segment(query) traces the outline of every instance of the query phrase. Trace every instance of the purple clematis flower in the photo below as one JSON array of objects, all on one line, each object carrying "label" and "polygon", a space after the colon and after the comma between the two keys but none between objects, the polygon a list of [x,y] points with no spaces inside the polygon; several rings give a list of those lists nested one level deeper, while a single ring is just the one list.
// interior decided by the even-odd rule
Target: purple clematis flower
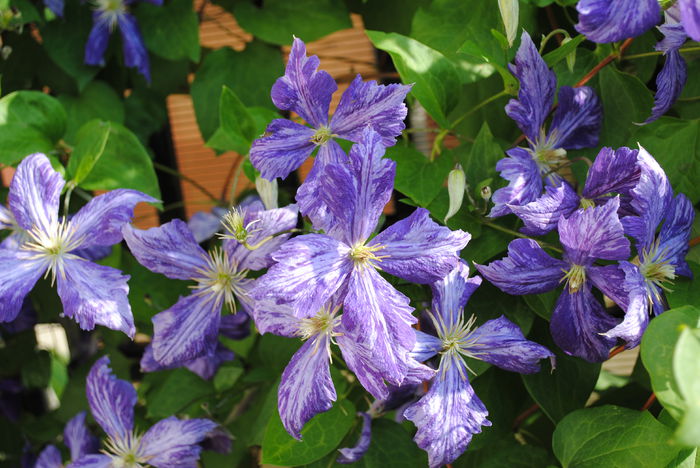
[{"label": "purple clematis flower", "polygon": [[635,215],[624,217],[621,221],[627,234],[634,238],[637,252],[641,277],[639,281],[647,307],[640,307],[628,310],[623,322],[610,331],[605,335],[625,339],[629,348],[638,345],[649,321],[650,312],[657,316],[669,308],[663,291],[668,291],[667,283],[671,283],[677,275],[692,277],[692,272],[685,259],[688,252],[691,230],[695,215],[692,204],[685,195],[679,194],[674,197],[672,188],[664,171],[655,160],[645,149],[640,147],[637,158],[642,174],[639,183],[631,192],[632,198],[632,206],[636,211]]},{"label": "purple clematis flower", "polygon": [[385,146],[392,146],[405,127],[403,122],[408,112],[403,101],[412,86],[398,84],[380,85],[375,82],[363,82],[359,74],[343,94],[333,117],[329,120],[329,108],[332,96],[337,89],[336,83],[327,72],[318,70],[319,60],[316,56],[307,57],[305,44],[299,39],[295,38],[289,57],[285,73],[273,86],[271,94],[273,102],[279,109],[296,113],[306,121],[310,128],[286,119],[274,119],[267,128],[266,135],[253,143],[250,153],[251,161],[265,179],[284,178],[305,161],[318,146],[318,151],[314,165],[305,182],[298,190],[296,198],[302,213],[315,219],[314,228],[326,229],[324,213],[326,209],[318,193],[326,164],[342,162],[346,155],[335,141],[336,137],[358,142],[365,127],[370,126],[379,134]]},{"label": "purple clematis flower", "polygon": [[511,213],[509,205],[524,205],[535,200],[543,193],[543,176],[550,185],[557,185],[562,179],[556,172],[560,165],[566,162],[566,150],[597,146],[602,116],[601,104],[592,88],[586,87],[573,88],[566,86],[561,87],[558,94],[558,105],[549,129],[545,131],[545,122],[552,106],[556,87],[556,76],[543,60],[528,33],[524,31],[514,64],[509,67],[521,84],[517,100],[513,99],[506,105],[506,112],[518,125],[528,139],[531,148],[516,147],[507,151],[508,156],[497,163],[496,168],[509,183],[506,187],[499,189],[493,195],[494,207],[488,216],[497,217]]},{"label": "purple clematis flower", "polygon": [[556,228],[560,217],[567,217],[580,208],[585,208],[605,204],[614,195],[620,195],[620,214],[630,214],[634,212],[630,205],[630,192],[640,180],[640,170],[637,164],[637,151],[624,147],[614,150],[608,147],[603,147],[599,153],[589,171],[580,197],[570,184],[564,180],[560,181],[558,185],[545,187],[545,193],[536,200],[521,206],[508,204],[508,208],[524,222],[524,226],[520,231],[528,235],[542,235]]},{"label": "purple clematis flower", "polygon": [[[246,311],[252,312],[252,300],[248,295],[254,281],[246,277],[249,270],[259,270],[267,267],[272,261],[269,255],[290,237],[288,231],[297,225],[297,207],[292,205],[286,208],[250,213],[235,208],[227,217],[227,237],[222,248],[216,247],[208,253],[201,248],[185,223],[179,220],[174,220],[161,226],[144,231],[124,226],[124,237],[132,253],[140,263],[150,270],[173,279],[192,280],[197,283],[193,294],[180,298],[175,305],[153,317],[154,333],[152,345],[153,357],[162,366],[169,367],[185,365],[194,359],[215,354],[221,322],[221,309],[224,304],[235,313],[237,298]],[[258,245],[255,251],[245,247],[243,242]]]},{"label": "purple clematis flower", "polygon": [[[558,222],[559,237],[564,249],[563,260],[552,258],[532,239],[516,239],[510,243],[507,257],[487,265],[477,265],[479,272],[503,291],[513,295],[538,294],[555,289],[560,283],[565,282],[565,287],[556,304],[550,323],[550,329],[556,344],[567,353],[596,363],[606,359],[616,340],[603,334],[617,325],[618,320],[609,315],[593,295],[591,288],[595,286],[625,310],[643,307],[635,294],[640,279],[637,267],[625,261],[630,257],[630,243],[624,235],[623,226],[618,217],[619,197],[615,197],[602,206],[580,209],[567,218],[561,217]],[[594,263],[598,260],[620,261],[618,265],[599,266]]]},{"label": "purple clematis flower", "polygon": [[[181,364],[177,363],[169,366],[164,366],[157,361],[153,355],[153,345],[148,345],[141,360],[140,365],[142,372],[151,372],[175,368],[183,366],[201,377],[202,379],[209,380],[215,375],[221,365],[225,362],[233,360],[235,356],[234,352],[229,349],[220,342],[218,342],[213,353],[198,357]],[[239,311],[237,314],[222,316],[220,326],[220,334],[228,339],[238,340],[242,339],[249,335],[250,331],[249,316],[245,311]]]},{"label": "purple clematis flower", "polygon": [[217,427],[216,423],[206,419],[197,419],[181,420],[173,416],[160,421],[141,435],[134,429],[134,407],[137,401],[136,391],[130,383],[116,378],[109,367],[109,358],[105,355],[95,363],[87,377],[86,392],[92,415],[108,436],[102,454],[84,455],[68,466],[72,468],[103,468],[121,466],[141,466],[146,464],[159,468],[178,466],[196,468],[201,448],[198,444],[203,441],[206,435]]},{"label": "purple clematis flower", "polygon": [[[147,51],[135,17],[129,11],[129,6],[137,0],[94,0],[93,25],[86,44],[84,62],[89,65],[104,65],[104,55],[108,45],[110,35],[118,28],[121,34],[123,44],[124,64],[128,67],[137,69],[146,79],[150,84],[150,65]],[[144,0],[159,6],[162,5],[162,0]]]},{"label": "purple clematis flower", "polygon": [[469,382],[464,356],[481,360],[507,370],[522,373],[536,373],[540,368],[538,361],[545,358],[553,359],[554,355],[548,349],[525,338],[518,326],[504,317],[488,321],[474,329],[475,317],[465,321],[463,309],[472,294],[482,282],[479,276],[469,278],[469,267],[461,261],[446,277],[432,285],[433,297],[431,318],[435,327],[437,337],[416,330],[417,342],[412,354],[421,362],[440,354],[439,368],[428,392],[418,401],[404,411],[405,417],[414,422],[418,429],[414,439],[419,446],[428,452],[430,467],[436,467],[450,463],[465,451],[473,435],[480,432],[482,426],[490,426],[487,409],[475,394]]},{"label": "purple clematis flower", "polygon": [[[64,443],[69,448],[71,460],[77,460],[84,456],[98,453],[99,447],[99,440],[93,435],[89,431],[85,423],[86,413],[82,411],[68,421],[64,430]],[[33,468],[61,468],[64,466],[60,452],[56,446],[52,445],[48,445],[39,455]]]},{"label": "purple clematis flower", "polygon": [[58,212],[60,195],[65,182],[61,174],[53,169],[47,157],[42,154],[34,154],[24,159],[19,165],[10,187],[9,205],[16,222],[25,232],[29,239],[14,249],[0,249],[0,261],[5,267],[0,275],[0,321],[12,321],[20,311],[24,299],[43,273],[51,274],[56,282],[66,315],[75,319],[83,329],[90,330],[98,323],[131,336],[135,333],[133,318],[127,296],[127,277],[115,269],[93,263],[79,256],[79,251],[96,246],[108,246],[121,242],[121,227],[132,219],[134,206],[140,202],[157,202],[154,198],[137,191],[120,189],[95,197],[69,220],[59,219]]},{"label": "purple clematis flower", "polygon": [[271,256],[276,262],[258,281],[252,295],[256,300],[271,299],[278,303],[290,303],[299,318],[313,316],[339,291],[342,296],[344,333],[337,341],[351,340],[354,344],[346,348],[346,362],[369,392],[379,399],[387,398],[387,388],[383,381],[399,386],[414,366],[408,356],[415,342],[415,335],[410,325],[417,321],[411,314],[408,298],[396,290],[378,274],[378,269],[416,283],[429,283],[443,277],[458,262],[458,253],[468,242],[470,235],[462,231],[453,231],[432,221],[427,210],[420,208],[407,218],[396,223],[369,240],[385,205],[390,200],[395,172],[395,162],[382,158],[385,150],[382,135],[367,127],[360,142],[353,146],[345,164],[328,164],[320,195],[324,198],[330,215],[335,217],[327,234],[309,234],[297,237],[285,243]]},{"label": "purple clematis flower", "polygon": [[661,17],[661,9],[658,0],[580,0],[577,5],[577,10],[579,14],[579,23],[575,25],[576,30],[593,42],[602,43],[616,42],[631,37],[636,37],[646,32],[659,22]]},{"label": "purple clematis flower", "polygon": [[[219,206],[215,206],[210,212],[200,211],[193,214],[187,224],[199,244],[211,238],[222,230],[222,223],[229,210]],[[265,211],[265,207],[259,197],[251,195],[242,200],[238,205],[238,210],[247,212],[250,217],[257,212]]]}]

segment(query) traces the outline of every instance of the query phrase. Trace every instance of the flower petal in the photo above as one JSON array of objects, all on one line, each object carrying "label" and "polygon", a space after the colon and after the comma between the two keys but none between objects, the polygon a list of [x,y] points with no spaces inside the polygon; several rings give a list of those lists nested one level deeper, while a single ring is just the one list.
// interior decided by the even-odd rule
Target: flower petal
[{"label": "flower petal", "polygon": [[696,41],[700,41],[700,5],[694,0],[679,0],[679,3],[682,21],[683,26],[688,36],[689,36]]},{"label": "flower petal", "polygon": [[90,433],[85,423],[86,411],[81,411],[66,424],[64,431],[64,443],[70,449],[71,460],[77,460],[82,456],[98,452],[99,446],[99,442],[97,438]]},{"label": "flower petal", "polygon": [[130,250],[139,263],[154,272],[162,274],[169,278],[187,280],[201,276],[201,271],[208,269],[207,259],[208,255],[199,245],[185,222],[177,218],[165,224],[145,230],[140,230],[126,224],[123,229],[123,236]]},{"label": "flower petal", "polygon": [[74,319],[83,330],[92,330],[97,323],[114,330],[120,330],[133,339],[135,331],[134,321],[128,298],[129,289],[127,283],[129,276],[122,275],[120,271],[110,267],[102,266],[80,258],[76,257],[63,260],[62,269],[58,275],[57,284],[58,293],[61,298],[65,315]]},{"label": "flower petal", "polygon": [[348,88],[344,91],[330,124],[333,133],[341,138],[357,142],[361,141],[363,133],[368,126],[380,134],[384,146],[391,146],[395,144],[396,138],[405,128],[404,120],[407,114],[407,108],[404,102],[406,96],[413,86],[398,84],[381,85],[374,81],[363,82],[359,73]]},{"label": "flower petal", "polygon": [[134,407],[137,401],[137,392],[129,382],[116,378],[109,367],[109,359],[106,355],[95,362],[87,376],[86,387],[87,398],[94,418],[102,428],[111,438],[123,440],[130,435],[134,427]]},{"label": "flower petal", "polygon": [[549,133],[556,136],[556,147],[568,149],[577,149],[593,147],[597,146],[602,122],[602,107],[598,97],[592,88],[585,86],[574,88],[567,86],[561,86],[558,95],[558,105],[553,118]]},{"label": "flower petal", "polygon": [[507,115],[516,122],[525,135],[532,141],[537,141],[553,102],[556,85],[556,76],[543,60],[528,33],[524,30],[521,37],[521,44],[515,56],[515,63],[510,66],[510,70],[520,82],[520,89],[518,93],[518,100],[511,99],[505,108]]},{"label": "flower petal", "polygon": [[630,255],[630,243],[624,235],[624,230],[617,213],[619,206],[619,196],[608,201],[605,205],[584,209],[579,209],[567,218],[560,218],[558,225],[560,240],[564,248],[565,256],[569,262],[578,265],[591,265],[596,259],[613,260],[627,260]]},{"label": "flower petal", "polygon": [[271,180],[278,177],[285,178],[294,170],[298,168],[311,154],[315,147],[311,139],[314,135],[314,130],[300,124],[284,119],[275,119],[268,126],[263,137],[254,141],[250,151],[250,161],[265,179]]},{"label": "flower petal", "polygon": [[516,239],[509,244],[507,257],[493,262],[488,265],[475,265],[479,272],[488,280],[505,292],[512,295],[539,294],[555,289],[562,279],[567,266],[565,262],[551,257],[541,248],[537,242],[531,239]]},{"label": "flower petal", "polygon": [[245,311],[238,311],[237,313],[225,315],[221,318],[220,327],[220,334],[225,337],[234,340],[240,340],[245,338],[250,335],[250,315]]},{"label": "flower petal", "polygon": [[296,228],[298,221],[298,208],[295,204],[290,206],[270,210],[256,211],[245,210],[244,225],[251,225],[251,232],[247,242],[251,246],[261,245],[253,250],[232,239],[227,239],[224,244],[230,258],[236,261],[240,270],[249,270],[256,271],[269,267],[273,262],[271,254],[278,250],[281,245],[289,239],[291,233],[283,233]]},{"label": "flower petal", "polygon": [[222,302],[210,294],[202,293],[194,293],[188,296],[180,298],[177,303],[168,309],[155,315],[152,319],[154,329],[152,342],[154,358],[161,364],[165,366],[180,365],[199,357],[213,354],[218,342],[218,337]]},{"label": "flower petal", "polygon": [[638,184],[641,173],[637,160],[638,151],[626,147],[622,147],[615,150],[609,147],[605,147],[600,150],[589,170],[582,193],[583,197],[593,200],[598,199],[605,199],[612,193],[621,194],[621,200],[625,200],[627,204],[631,190]]},{"label": "flower petal", "polygon": [[383,158],[385,148],[380,135],[367,126],[362,133],[359,142],[352,146],[347,160],[341,163],[331,163],[326,166],[326,172],[321,184],[321,195],[336,221],[328,230],[329,235],[351,245],[364,242],[374,230],[384,207],[391,198],[396,167],[396,163],[389,159]]},{"label": "flower petal", "polygon": [[45,6],[58,17],[63,17],[64,11],[64,0],[44,0]]},{"label": "flower petal", "polygon": [[593,42],[602,43],[616,42],[627,38],[639,36],[653,27],[660,19],[661,10],[657,0],[579,0],[577,7],[580,22],[575,25],[576,30]]},{"label": "flower petal", "polygon": [[34,468],[61,468],[63,465],[61,454],[57,447],[53,445],[47,445],[42,451],[39,455],[33,467]]},{"label": "flower petal", "polygon": [[369,349],[374,368],[388,382],[395,385],[401,385],[408,371],[407,354],[414,348],[416,337],[411,325],[417,321],[411,313],[413,308],[409,306],[408,298],[396,290],[373,269],[368,267],[354,269],[350,276],[343,308],[342,323],[345,333],[355,341],[354,345],[363,348],[357,355],[366,357],[365,351]]},{"label": "flower petal", "polygon": [[291,338],[300,336],[299,333],[300,320],[294,313],[294,309],[288,304],[277,304],[274,300],[267,299],[255,302],[254,315],[255,324],[260,334],[271,333],[277,335]]},{"label": "flower petal", "polygon": [[278,263],[269,268],[268,272],[256,281],[256,285],[251,293],[254,299],[259,300],[271,298],[280,302],[289,302],[298,317],[306,317],[315,315],[347,280],[352,268],[348,247],[328,236],[317,234],[307,234],[288,241],[279,248],[272,256]]},{"label": "flower petal", "polygon": [[13,322],[22,309],[24,299],[33,288],[37,281],[46,270],[48,264],[34,258],[34,254],[20,250],[0,249],[0,265],[4,266],[0,270],[0,322]]},{"label": "flower petal", "polygon": [[352,447],[346,447],[338,449],[339,454],[336,459],[336,463],[345,464],[355,463],[361,459],[369,448],[371,441],[371,432],[372,418],[367,412],[359,412],[358,415],[362,417],[363,422],[360,436],[356,445]]},{"label": "flower petal", "polygon": [[695,214],[691,201],[683,194],[679,194],[670,202],[663,225],[658,236],[659,249],[664,255],[664,259],[675,267],[675,273],[689,277],[692,277],[692,272],[685,259],[690,247],[689,243],[691,234],[692,226],[695,218]]},{"label": "flower petal", "polygon": [[616,340],[602,335],[617,324],[618,320],[607,314],[596,298],[592,294],[589,284],[585,284],[576,292],[571,295],[566,288],[560,296],[555,306],[550,323],[550,330],[555,343],[568,354],[582,358],[590,362],[601,362],[608,359],[610,349],[615,345]]},{"label": "flower petal", "polygon": [[17,228],[17,224],[11,210],[7,207],[0,204],[0,229],[7,230],[13,230]]},{"label": "flower petal", "polygon": [[655,121],[668,111],[672,107],[676,100],[680,95],[687,81],[687,65],[685,61],[678,50],[687,38],[682,24],[665,24],[658,28],[665,35],[664,39],[655,46],[656,50],[664,53],[665,61],[663,66],[656,79],[656,84],[657,88],[654,100],[654,106],[652,110],[651,115],[644,123],[645,124]]},{"label": "flower petal", "polygon": [[454,325],[460,318],[462,310],[473,293],[480,285],[482,281],[481,277],[476,276],[469,279],[469,269],[468,265],[465,261],[460,260],[455,268],[443,278],[430,285],[433,295],[432,308],[432,312],[441,314],[444,321],[447,326]]},{"label": "flower petal", "polygon": [[547,358],[554,359],[554,354],[545,347],[534,342],[527,340],[518,326],[503,316],[497,319],[489,320],[469,334],[462,344],[461,348],[474,357],[509,371],[527,374],[538,372],[540,368],[539,360]]},{"label": "flower petal", "polygon": [[442,343],[438,338],[432,335],[417,330],[415,331],[416,337],[416,342],[410,354],[411,357],[420,362],[424,362],[431,358],[440,352],[443,348]]},{"label": "flower petal", "polygon": [[214,352],[185,362],[181,364],[175,363],[169,366],[165,366],[161,364],[154,358],[152,345],[147,346],[140,362],[140,368],[142,372],[152,372],[177,368],[180,367],[185,367],[205,380],[210,380],[216,373],[221,365],[225,362],[233,360],[236,356],[233,352],[220,343],[217,343],[216,348]]},{"label": "flower petal", "polygon": [[215,207],[212,212],[198,211],[191,216],[187,223],[188,228],[192,233],[197,243],[201,243],[211,238],[222,228],[221,219],[222,215],[226,213],[226,210],[220,207]]},{"label": "flower petal", "polygon": [[140,31],[135,17],[129,13],[125,13],[118,16],[118,23],[123,45],[124,61],[125,66],[131,68],[136,68],[139,73],[143,75],[147,82],[151,82],[149,57]]},{"label": "flower petal", "polygon": [[380,264],[381,269],[388,273],[412,282],[421,283],[431,283],[445,277],[458,263],[460,250],[464,248],[471,238],[470,234],[460,230],[453,231],[444,226],[440,226],[431,219],[428,211],[423,208],[418,208],[408,217],[395,223],[375,237],[370,243],[371,246],[382,246],[382,250],[378,251],[379,256],[384,257]]},{"label": "flower petal", "polygon": [[104,55],[108,45],[111,32],[109,22],[101,19],[101,15],[99,12],[95,11],[92,16],[93,20],[93,25],[88,37],[85,48],[84,62],[89,65],[104,65]]},{"label": "flower petal", "polygon": [[271,95],[274,105],[282,110],[290,110],[298,114],[311,125],[316,128],[327,124],[328,120],[329,105],[333,94],[337,89],[337,85],[332,77],[327,72],[317,70],[321,60],[316,56],[306,57],[306,47],[303,41],[295,37],[289,56],[284,76],[278,79],[272,87]]},{"label": "flower petal", "polygon": [[556,228],[560,218],[568,216],[578,208],[580,204],[580,199],[573,188],[567,182],[562,180],[556,187],[547,185],[545,188],[545,193],[534,201],[523,205],[508,205],[509,209],[524,222],[524,227],[519,231],[532,236],[543,235],[551,231]]},{"label": "flower petal", "polygon": [[416,425],[417,431],[414,439],[418,446],[428,452],[430,468],[435,468],[452,462],[464,452],[469,444],[473,435],[481,432],[483,426],[492,425],[486,418],[488,413],[484,405],[475,394],[467,378],[467,371],[461,357],[444,357],[437,375],[433,381],[429,390],[418,402],[408,407],[404,412],[404,416]]},{"label": "flower petal", "polygon": [[306,423],[317,414],[330,410],[336,398],[336,393],[330,373],[329,360],[329,336],[325,334],[316,336],[306,341],[294,355],[285,369],[282,375],[278,391],[278,409],[283,425],[289,434],[296,439],[301,440],[301,431]]},{"label": "flower petal", "polygon": [[511,211],[508,205],[524,205],[535,200],[541,195],[544,185],[540,174],[540,170],[531,153],[524,148],[515,147],[507,151],[508,157],[499,160],[496,165],[501,177],[509,181],[508,186],[499,189],[494,192],[492,199],[494,205],[488,217],[496,217],[508,215]]},{"label": "flower petal", "polygon": [[88,455],[84,456],[77,460],[69,464],[67,468],[112,468],[113,466],[112,462],[113,460],[110,456],[106,455],[98,454]]},{"label": "flower petal", "polygon": [[128,224],[133,218],[135,206],[141,202],[156,203],[157,199],[136,190],[117,189],[95,197],[78,211],[70,220],[71,225],[75,230],[74,237],[83,239],[80,246],[82,250],[96,245],[112,245],[122,241],[122,227]]},{"label": "flower petal", "polygon": [[326,203],[326,197],[322,196],[322,185],[326,177],[326,167],[332,163],[347,163],[347,156],[338,143],[330,139],[327,143],[320,146],[312,167],[304,182],[298,189],[295,197],[301,213],[310,219],[315,230],[322,230],[328,232],[332,226],[338,222],[330,211]]},{"label": "flower petal", "polygon": [[26,230],[36,227],[47,233],[57,221],[60,195],[65,183],[62,175],[53,169],[47,157],[39,152],[26,157],[18,166],[11,183],[8,198],[10,208],[15,219],[20,227]]},{"label": "flower petal", "polygon": [[217,424],[207,419],[195,419],[181,420],[172,416],[158,422],[147,431],[141,440],[139,455],[148,458],[148,464],[158,468],[168,468],[172,467],[185,468],[196,468],[201,450],[200,443],[208,433],[216,428]]}]

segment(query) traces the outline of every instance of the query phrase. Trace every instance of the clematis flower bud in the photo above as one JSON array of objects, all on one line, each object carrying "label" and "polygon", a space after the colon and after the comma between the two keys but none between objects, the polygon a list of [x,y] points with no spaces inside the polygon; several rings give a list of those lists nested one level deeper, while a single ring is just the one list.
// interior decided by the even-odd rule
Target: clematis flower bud
[{"label": "clematis flower bud", "polygon": [[256,177],[255,183],[257,191],[264,205],[267,210],[278,208],[278,187],[277,178],[271,181],[261,177]]},{"label": "clematis flower bud", "polygon": [[464,195],[466,184],[466,177],[461,165],[457,164],[453,170],[449,172],[448,179],[449,207],[448,212],[443,220],[446,223],[448,219],[455,215],[461,207]]},{"label": "clematis flower bud", "polygon": [[499,0],[498,2],[500,11],[504,25],[509,46],[512,46],[516,36],[518,28],[519,14],[519,0]]}]

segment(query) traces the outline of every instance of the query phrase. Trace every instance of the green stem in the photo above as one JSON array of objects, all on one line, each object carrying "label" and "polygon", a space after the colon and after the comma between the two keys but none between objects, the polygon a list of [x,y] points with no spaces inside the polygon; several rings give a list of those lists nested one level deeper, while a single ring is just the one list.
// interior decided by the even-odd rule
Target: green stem
[{"label": "green stem", "polygon": [[546,248],[557,252],[562,253],[562,250],[550,244],[532,238],[526,235],[516,231],[504,227],[492,222],[488,221],[482,221],[482,224],[491,228],[514,236],[520,238],[535,240],[542,248]]},{"label": "green stem", "polygon": [[[649,57],[658,56],[664,53],[660,51],[653,51],[655,52],[650,52],[637,54],[623,55],[621,58],[625,60],[639,59]],[[683,53],[690,52],[696,52],[700,51],[700,47],[689,47],[685,48],[679,48],[679,52]]]},{"label": "green stem", "polygon": [[236,169],[233,179],[230,193],[229,206],[233,206],[235,201],[236,194],[236,190],[239,182],[240,177],[245,161],[248,156],[247,155],[241,158]]},{"label": "green stem", "polygon": [[175,176],[191,184],[205,195],[212,201],[217,204],[220,203],[219,199],[203,186],[195,180],[176,170],[162,164],[158,163],[154,161],[153,164],[154,168],[158,170]]},{"label": "green stem", "polygon": [[562,34],[565,38],[570,39],[570,35],[568,31],[567,31],[563,29],[559,28],[552,31],[544,37],[541,43],[539,51],[540,55],[543,55],[543,52],[546,45],[549,40],[556,34]]}]

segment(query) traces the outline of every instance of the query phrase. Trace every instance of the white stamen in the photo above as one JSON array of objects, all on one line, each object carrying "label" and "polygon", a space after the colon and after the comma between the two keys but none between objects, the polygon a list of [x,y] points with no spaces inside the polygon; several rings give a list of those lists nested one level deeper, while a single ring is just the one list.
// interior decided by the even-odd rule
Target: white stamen
[{"label": "white stamen", "polygon": [[215,247],[206,258],[207,264],[207,268],[198,270],[199,276],[191,278],[199,284],[193,287],[197,290],[195,294],[210,295],[217,301],[223,301],[234,314],[236,311],[236,307],[235,300],[236,296],[240,297],[244,297],[248,294],[243,286],[246,281],[247,270],[238,271],[238,267],[237,262],[229,258],[228,254],[220,247]]},{"label": "white stamen", "polygon": [[66,219],[52,223],[47,230],[37,226],[26,232],[28,240],[19,247],[27,251],[35,252],[34,259],[45,259],[49,262],[46,274],[52,273],[52,282],[55,281],[57,273],[64,277],[63,265],[64,259],[78,258],[70,252],[79,248],[85,238],[75,238],[75,227]]}]

